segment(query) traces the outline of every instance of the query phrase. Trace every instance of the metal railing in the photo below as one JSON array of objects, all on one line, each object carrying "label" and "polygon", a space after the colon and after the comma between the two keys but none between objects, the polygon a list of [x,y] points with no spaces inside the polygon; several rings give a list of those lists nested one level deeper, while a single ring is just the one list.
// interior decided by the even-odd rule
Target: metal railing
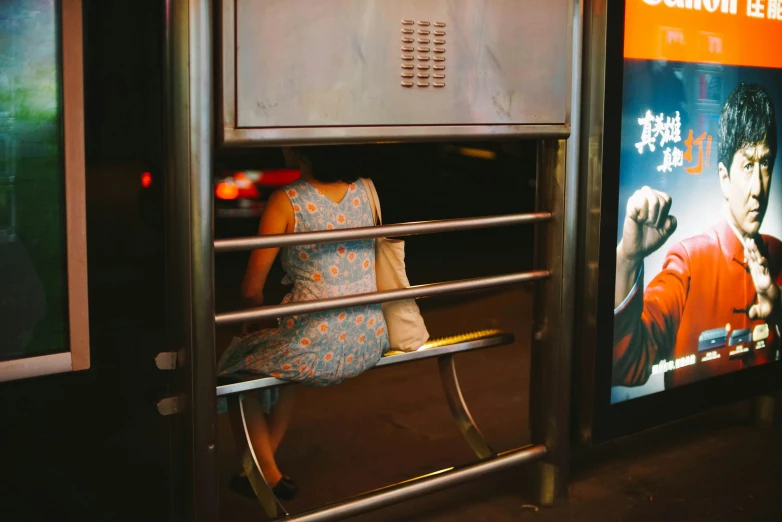
[{"label": "metal railing", "polygon": [[403,289],[391,290],[324,299],[268,306],[242,311],[219,314],[215,315],[215,321],[218,326],[239,323],[246,321],[270,319],[290,315],[304,314],[388,302],[398,300],[421,298],[460,292],[466,292],[490,288],[537,281],[544,279],[550,275],[549,271],[541,270],[503,275],[469,279],[460,281],[426,284]]},{"label": "metal railing", "polygon": [[486,217],[451,219],[356,228],[298,233],[294,234],[277,234],[260,237],[252,237],[215,240],[215,252],[227,252],[257,249],[332,242],[387,237],[395,237],[477,229],[528,224],[549,221],[552,217],[550,212],[538,212]]}]

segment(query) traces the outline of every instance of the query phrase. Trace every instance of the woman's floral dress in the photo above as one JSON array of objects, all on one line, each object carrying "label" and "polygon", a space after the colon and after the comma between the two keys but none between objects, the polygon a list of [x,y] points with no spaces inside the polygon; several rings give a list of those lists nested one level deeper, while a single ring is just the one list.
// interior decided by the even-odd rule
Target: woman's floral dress
[{"label": "woman's floral dress", "polygon": [[[217,368],[221,375],[251,372],[315,386],[331,385],[360,374],[375,365],[389,345],[386,326],[380,304],[280,318],[278,328],[262,330],[234,340],[223,355]],[[282,302],[287,303],[358,294],[376,291],[375,265],[375,243],[373,239],[284,247],[279,252],[286,276],[283,282],[294,285],[291,291]],[[306,181],[299,180],[283,189],[292,203],[295,216],[295,232],[302,232],[372,226],[374,222],[369,197],[361,182],[351,183],[342,202],[335,203]],[[276,399],[276,394],[267,394],[262,398],[266,411]]]}]

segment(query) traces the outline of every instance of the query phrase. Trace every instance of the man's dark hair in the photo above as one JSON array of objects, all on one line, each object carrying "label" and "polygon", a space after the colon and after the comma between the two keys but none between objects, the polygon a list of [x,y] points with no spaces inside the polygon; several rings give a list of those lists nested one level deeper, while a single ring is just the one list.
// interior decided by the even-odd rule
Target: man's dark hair
[{"label": "man's dark hair", "polygon": [[741,83],[729,96],[721,112],[719,124],[719,161],[729,170],[735,155],[742,148],[764,142],[770,149],[770,165],[773,166],[777,150],[777,124],[774,106],[767,91],[761,85]]}]

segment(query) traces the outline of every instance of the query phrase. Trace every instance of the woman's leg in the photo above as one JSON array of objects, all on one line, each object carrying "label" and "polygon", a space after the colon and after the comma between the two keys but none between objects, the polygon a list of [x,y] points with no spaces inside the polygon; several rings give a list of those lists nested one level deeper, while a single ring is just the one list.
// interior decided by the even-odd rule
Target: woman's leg
[{"label": "woman's leg", "polygon": [[274,451],[271,445],[271,431],[261,404],[255,394],[250,393],[244,395],[243,402],[245,407],[247,424],[253,448],[257,459],[264,477],[269,485],[273,487],[277,484],[282,477],[274,458]]},{"label": "woman's leg", "polygon": [[280,443],[286,432],[292,415],[295,395],[295,386],[284,386],[279,389],[279,396],[277,402],[272,408],[269,417],[270,445],[272,452],[276,453]]}]

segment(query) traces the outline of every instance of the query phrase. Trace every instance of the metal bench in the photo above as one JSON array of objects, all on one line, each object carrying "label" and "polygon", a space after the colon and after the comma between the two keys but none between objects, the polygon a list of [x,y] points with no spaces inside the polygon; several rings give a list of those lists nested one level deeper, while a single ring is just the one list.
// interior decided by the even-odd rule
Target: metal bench
[{"label": "metal bench", "polygon": [[[385,354],[373,369],[425,359],[436,358],[447,401],[458,428],[471,448],[480,459],[498,458],[498,454],[489,446],[472,418],[461,391],[454,361],[454,354],[510,344],[514,341],[514,335],[498,330],[483,330],[431,340],[415,352],[392,351]],[[286,517],[289,513],[272,492],[262,473],[252,446],[247,426],[245,409],[241,393],[291,384],[290,382],[267,376],[254,376],[244,379],[240,376],[220,378],[216,396],[227,398],[229,415],[237,448],[242,460],[242,466],[263,508],[270,517],[276,516],[279,509]],[[378,498],[377,491],[362,500],[362,496],[334,505],[335,516],[346,516],[355,509],[359,512],[365,510],[359,503],[370,502],[374,505],[386,498],[391,502],[399,488],[422,487],[422,492],[426,490],[427,478],[432,474],[408,481],[402,485],[388,486]],[[541,446],[523,449],[523,457],[528,459],[532,456],[543,456],[546,449]],[[466,476],[470,474],[468,469],[462,473]]]}]

